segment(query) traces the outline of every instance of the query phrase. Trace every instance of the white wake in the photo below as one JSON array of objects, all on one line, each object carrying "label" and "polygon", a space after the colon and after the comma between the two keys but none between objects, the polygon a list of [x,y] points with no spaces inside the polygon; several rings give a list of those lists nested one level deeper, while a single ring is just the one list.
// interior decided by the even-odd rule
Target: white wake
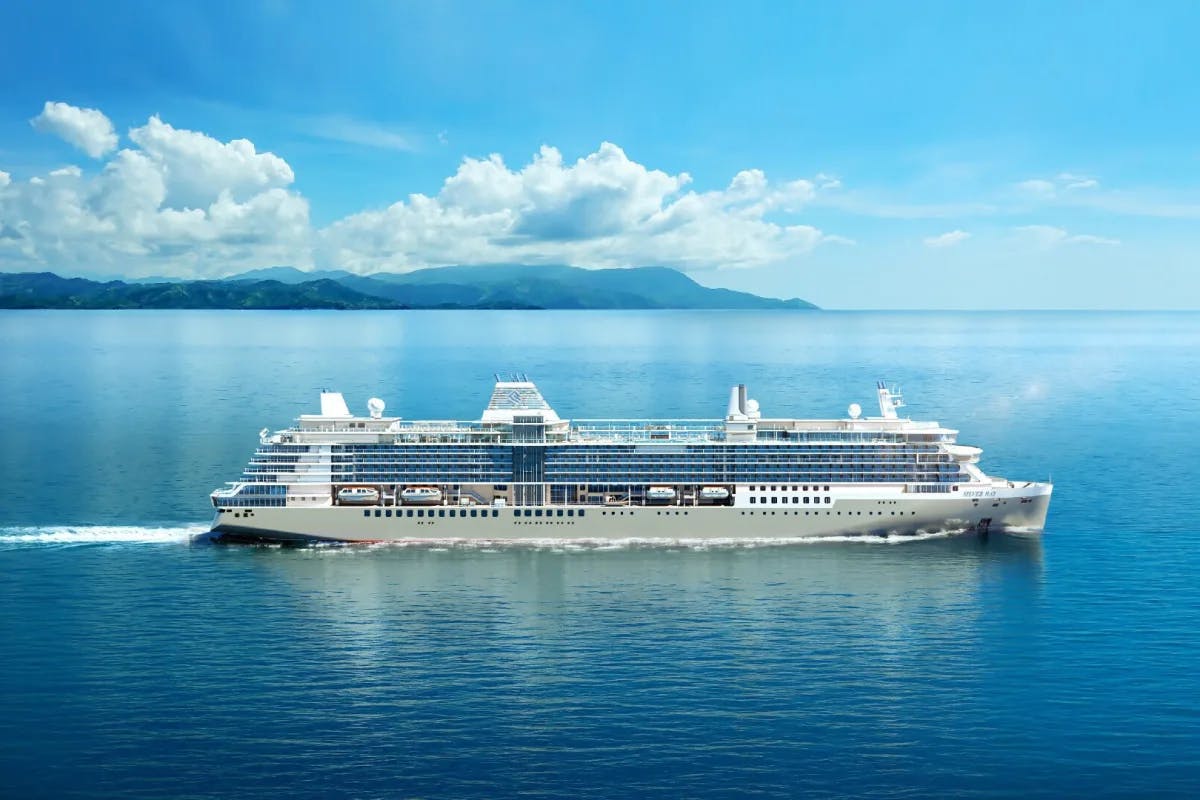
[{"label": "white wake", "polygon": [[822,536],[818,537],[751,537],[675,538],[645,538],[633,537],[608,539],[554,538],[470,539],[419,539],[364,543],[360,545],[318,545],[317,548],[335,551],[348,549],[357,551],[379,549],[414,548],[434,551],[455,550],[470,550],[493,552],[516,549],[552,550],[561,552],[648,549],[708,550],[803,546],[833,543],[847,543],[867,545],[896,545],[959,536],[967,530],[960,528],[924,532],[913,534]]},{"label": "white wake", "polygon": [[99,525],[74,525],[70,526],[29,526],[0,528],[0,546],[43,545],[47,544],[64,545],[99,544],[159,544],[186,543],[196,536],[207,532],[208,527],[204,525],[169,527],[115,526]]}]

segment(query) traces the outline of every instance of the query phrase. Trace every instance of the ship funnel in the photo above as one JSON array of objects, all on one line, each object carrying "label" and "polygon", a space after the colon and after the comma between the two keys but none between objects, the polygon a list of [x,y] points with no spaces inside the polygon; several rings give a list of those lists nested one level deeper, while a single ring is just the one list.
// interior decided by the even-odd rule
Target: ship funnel
[{"label": "ship funnel", "polygon": [[738,396],[738,407],[741,414],[747,414],[747,388],[745,384],[739,384],[737,388]]},{"label": "ship funnel", "polygon": [[742,414],[739,404],[740,396],[738,386],[733,386],[730,391],[730,396],[727,411],[727,418],[733,418]]}]

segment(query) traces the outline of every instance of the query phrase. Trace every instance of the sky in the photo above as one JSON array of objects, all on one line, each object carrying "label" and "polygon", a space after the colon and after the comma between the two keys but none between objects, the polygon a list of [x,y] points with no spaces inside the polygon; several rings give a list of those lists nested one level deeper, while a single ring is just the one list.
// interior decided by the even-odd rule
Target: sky
[{"label": "sky", "polygon": [[358,272],[403,271],[448,264],[570,264],[588,268],[662,265],[681,269],[703,284],[808,300],[827,308],[956,308],[1200,309],[1200,4],[1192,2],[851,2],[305,3],[303,2],[0,3],[0,272],[48,271],[92,277],[216,277],[274,264]]}]

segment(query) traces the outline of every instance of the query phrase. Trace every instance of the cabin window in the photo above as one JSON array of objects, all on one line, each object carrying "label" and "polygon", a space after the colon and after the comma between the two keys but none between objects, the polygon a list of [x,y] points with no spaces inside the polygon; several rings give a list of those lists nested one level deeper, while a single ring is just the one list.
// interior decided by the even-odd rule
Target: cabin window
[{"label": "cabin window", "polygon": [[371,513],[369,509],[368,510],[364,510],[364,517],[369,517]]},{"label": "cabin window", "polygon": [[824,502],[827,504],[830,504],[831,502],[831,498],[827,496],[827,497],[824,498]]},{"label": "cabin window", "polygon": [[446,513],[445,509],[440,509],[438,512],[438,516],[441,517],[445,517]]},{"label": "cabin window", "polygon": [[374,516],[378,518],[379,517],[381,517],[381,510],[375,510],[374,512]]},{"label": "cabin window", "polygon": [[807,495],[803,498],[803,502],[804,504],[808,504],[810,503],[810,499]]},{"label": "cabin window", "polygon": [[752,495],[749,499],[749,500],[751,504],[755,504],[757,502],[757,498],[753,496]]},{"label": "cabin window", "polygon": [[773,496],[771,498],[771,503],[774,504],[778,503],[778,498]]},{"label": "cabin window", "polygon": [[567,512],[567,516],[574,516],[575,512],[573,509],[568,509]]},{"label": "cabin window", "polygon": [[544,514],[543,513],[542,509],[536,509],[534,513],[535,518],[536,517],[540,517]]},{"label": "cabin window", "polygon": [[524,510],[524,516],[527,517],[531,517],[533,514],[532,510],[528,509]]},{"label": "cabin window", "polygon": [[414,513],[412,509],[408,509],[406,512],[406,516],[410,518],[413,517]]},{"label": "cabin window", "polygon": [[417,516],[420,517],[424,517],[425,515],[425,511],[424,509],[421,509],[417,510]]},{"label": "cabin window", "polygon": [[449,512],[449,516],[452,518],[456,516],[456,511],[452,509]]},{"label": "cabin window", "polygon": [[493,510],[492,512],[492,516],[494,517],[498,517],[500,515],[499,514],[498,510]]},{"label": "cabin window", "polygon": [[388,510],[385,510],[385,517],[389,517],[388,518],[392,517],[393,513],[394,512],[390,509],[386,509]]},{"label": "cabin window", "polygon": [[580,508],[578,516],[583,517],[585,513],[585,510]]},{"label": "cabin window", "polygon": [[477,510],[473,509],[469,511],[469,515],[473,518],[477,516]]},{"label": "cabin window", "polygon": [[562,509],[558,509],[557,512],[556,516],[559,517],[563,517],[564,515],[564,510]]}]

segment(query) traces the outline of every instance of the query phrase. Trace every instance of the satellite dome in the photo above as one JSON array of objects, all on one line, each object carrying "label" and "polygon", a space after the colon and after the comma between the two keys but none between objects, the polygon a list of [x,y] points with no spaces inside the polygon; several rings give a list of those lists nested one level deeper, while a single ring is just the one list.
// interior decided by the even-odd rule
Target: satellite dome
[{"label": "satellite dome", "polygon": [[369,398],[367,405],[369,413],[372,418],[380,418],[382,415],[385,408],[385,404],[383,400],[379,398]]},{"label": "satellite dome", "polygon": [[851,419],[858,419],[862,413],[862,409],[860,405],[856,403],[851,403],[848,408],[848,413]]}]

